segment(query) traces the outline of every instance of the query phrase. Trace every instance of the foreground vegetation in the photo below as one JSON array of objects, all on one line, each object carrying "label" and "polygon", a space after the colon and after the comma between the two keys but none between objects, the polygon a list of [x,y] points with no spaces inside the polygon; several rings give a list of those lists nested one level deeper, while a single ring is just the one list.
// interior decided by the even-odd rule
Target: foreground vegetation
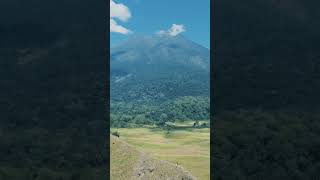
[{"label": "foreground vegetation", "polygon": [[197,178],[201,180],[205,180],[209,179],[210,175],[210,132],[209,128],[192,128],[193,122],[185,122],[183,123],[179,123],[179,126],[168,131],[160,128],[154,127],[132,128],[112,128],[111,131],[113,132],[117,131],[122,139],[135,147],[139,150],[146,152],[153,156],[162,160],[166,160],[175,164],[182,166]]},{"label": "foreground vegetation", "polygon": [[212,140],[214,149],[212,154],[213,162],[212,166],[214,167],[213,172],[216,180],[233,180],[238,179],[255,180],[286,179],[297,180],[301,179],[310,180],[319,178],[320,166],[320,130],[320,114],[315,112],[283,111],[249,110],[240,110],[238,111],[231,111],[217,114],[214,118],[214,137]]},{"label": "foreground vegetation", "polygon": [[105,141],[106,137],[97,133],[98,129],[92,129],[89,127],[80,129],[68,127],[55,132],[49,131],[42,128],[14,129],[8,130],[2,129],[2,134],[0,138],[0,180],[19,180],[23,179],[28,180],[69,180],[76,179],[80,180],[95,179],[106,179],[106,173],[105,171],[107,158],[106,149],[107,147],[105,143],[100,143]]}]

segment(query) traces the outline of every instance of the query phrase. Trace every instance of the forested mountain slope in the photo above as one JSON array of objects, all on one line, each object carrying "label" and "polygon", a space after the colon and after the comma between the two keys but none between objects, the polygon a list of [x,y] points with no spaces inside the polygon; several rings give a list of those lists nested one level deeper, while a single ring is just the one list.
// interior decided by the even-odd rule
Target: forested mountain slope
[{"label": "forested mountain slope", "polygon": [[130,126],[130,124],[155,124],[153,123],[162,124],[166,121],[173,121],[177,119],[185,120],[190,119],[209,119],[209,105],[210,55],[209,50],[195,43],[180,35],[176,36],[162,35],[145,36],[141,35],[134,35],[124,42],[111,48],[110,70],[111,106],[111,117],[113,126]]}]

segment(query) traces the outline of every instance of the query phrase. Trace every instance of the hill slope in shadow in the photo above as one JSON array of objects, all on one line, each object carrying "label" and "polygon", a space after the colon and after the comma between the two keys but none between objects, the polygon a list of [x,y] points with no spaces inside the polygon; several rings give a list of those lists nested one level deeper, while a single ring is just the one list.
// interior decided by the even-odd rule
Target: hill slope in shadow
[{"label": "hill slope in shadow", "polygon": [[215,47],[213,47],[214,57],[214,70],[217,76],[212,82],[215,88],[215,106],[217,111],[225,109],[252,108],[277,109],[281,108],[286,109],[290,108],[301,109],[318,109],[320,98],[319,94],[320,86],[320,72],[319,43],[320,39],[318,35],[320,25],[317,19],[320,15],[319,11],[315,9],[319,2],[298,0],[290,1],[277,1],[251,0],[244,2],[239,2],[235,0],[215,1],[214,16],[214,31],[213,36]]},{"label": "hill slope in shadow", "polygon": [[107,165],[106,131],[107,125],[105,120],[107,109],[106,105],[107,49],[107,42],[106,38],[108,24],[105,19],[107,11],[107,2],[103,1],[90,2],[82,0],[62,1],[64,0],[50,1],[33,0],[26,2],[22,0],[0,1],[0,57],[1,61],[0,72],[0,106],[1,112],[0,129],[1,133],[0,142],[1,179],[52,179],[106,179],[104,170]]}]

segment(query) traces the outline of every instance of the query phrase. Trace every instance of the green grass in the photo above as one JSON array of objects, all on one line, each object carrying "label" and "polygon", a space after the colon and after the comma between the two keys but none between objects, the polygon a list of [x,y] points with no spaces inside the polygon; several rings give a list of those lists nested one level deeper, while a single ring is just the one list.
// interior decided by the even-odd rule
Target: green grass
[{"label": "green grass", "polygon": [[110,176],[111,180],[118,180],[131,179],[134,169],[139,159],[140,153],[134,149],[128,146],[120,140],[114,137],[110,136],[111,149],[110,150],[111,161]]},{"label": "green grass", "polygon": [[[209,128],[195,129],[197,128],[191,129],[189,128],[185,130],[182,127],[177,130],[172,131],[168,136],[165,131],[156,128],[120,128],[118,129],[111,129],[112,132],[117,130],[120,134],[120,138],[142,151],[149,153],[154,157],[174,163],[177,163],[193,174],[196,177],[200,180],[208,180],[210,176],[210,132]],[[179,122],[179,127],[181,124]]]}]

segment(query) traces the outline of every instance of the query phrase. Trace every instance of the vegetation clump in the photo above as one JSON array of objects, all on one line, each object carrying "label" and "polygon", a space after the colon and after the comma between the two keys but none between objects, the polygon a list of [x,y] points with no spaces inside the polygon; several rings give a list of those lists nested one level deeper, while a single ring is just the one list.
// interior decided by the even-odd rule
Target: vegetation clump
[{"label": "vegetation clump", "polygon": [[117,131],[115,131],[111,133],[113,135],[117,137],[120,137],[120,133]]},{"label": "vegetation clump", "polygon": [[259,179],[265,180],[272,179],[314,179],[314,177],[319,177],[319,166],[313,163],[319,162],[320,152],[319,154],[320,140],[319,142],[320,132],[319,130],[320,124],[319,120],[320,114],[312,112],[284,111],[238,110],[240,111],[229,111],[217,114],[214,119],[214,132],[213,144],[214,150],[212,156],[214,169],[213,173],[217,179],[246,179],[250,180]]}]

